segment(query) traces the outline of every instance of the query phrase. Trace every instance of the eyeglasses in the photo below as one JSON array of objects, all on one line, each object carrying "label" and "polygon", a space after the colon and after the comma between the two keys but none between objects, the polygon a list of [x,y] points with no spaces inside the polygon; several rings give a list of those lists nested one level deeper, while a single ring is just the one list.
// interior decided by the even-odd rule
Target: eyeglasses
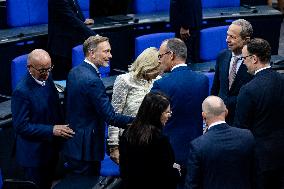
[{"label": "eyeglasses", "polygon": [[167,51],[166,53],[160,54],[158,55],[158,59],[160,59],[165,55],[173,51]]},{"label": "eyeglasses", "polygon": [[242,56],[241,59],[244,60],[245,60],[249,57],[254,56],[252,55],[248,55],[246,56]]},{"label": "eyeglasses", "polygon": [[48,68],[36,69],[33,65],[29,65],[29,67],[31,67],[37,71],[41,74],[43,74],[51,72],[52,68],[53,70],[54,65],[52,65],[52,66]]},{"label": "eyeglasses", "polygon": [[163,113],[171,115],[172,113],[172,111],[167,111],[163,112]]}]

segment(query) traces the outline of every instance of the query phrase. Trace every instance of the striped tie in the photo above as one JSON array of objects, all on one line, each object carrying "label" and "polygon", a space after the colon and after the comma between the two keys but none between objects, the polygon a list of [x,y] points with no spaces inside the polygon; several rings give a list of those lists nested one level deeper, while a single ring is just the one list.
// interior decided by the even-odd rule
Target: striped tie
[{"label": "striped tie", "polygon": [[229,78],[228,76],[229,82],[229,89],[230,89],[235,78],[236,77],[237,63],[239,59],[238,57],[234,56],[234,57],[231,70],[229,74]]}]

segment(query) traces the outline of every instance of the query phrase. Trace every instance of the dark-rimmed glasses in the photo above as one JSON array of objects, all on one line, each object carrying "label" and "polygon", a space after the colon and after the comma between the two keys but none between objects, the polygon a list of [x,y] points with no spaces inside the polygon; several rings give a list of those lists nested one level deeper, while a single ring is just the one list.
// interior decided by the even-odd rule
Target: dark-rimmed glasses
[{"label": "dark-rimmed glasses", "polygon": [[31,67],[37,71],[41,74],[43,74],[51,72],[52,68],[53,70],[54,65],[51,65],[51,67],[47,68],[38,69],[33,66],[34,65],[29,65],[29,67]]},{"label": "dark-rimmed glasses", "polygon": [[160,59],[165,55],[171,52],[172,51],[167,51],[166,53],[160,54],[158,55],[158,59]]},{"label": "dark-rimmed glasses", "polygon": [[249,57],[253,56],[252,53],[251,55],[243,56],[240,58],[243,60],[245,60]]}]

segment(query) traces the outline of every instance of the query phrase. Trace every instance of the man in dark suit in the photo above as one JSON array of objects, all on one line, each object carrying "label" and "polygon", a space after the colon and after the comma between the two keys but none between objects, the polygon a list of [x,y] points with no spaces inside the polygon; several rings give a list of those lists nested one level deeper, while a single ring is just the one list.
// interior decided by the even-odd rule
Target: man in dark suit
[{"label": "man in dark suit", "polygon": [[63,117],[61,113],[59,100],[57,91],[51,77],[48,75],[52,68],[50,57],[47,52],[41,49],[37,49],[29,53],[27,67],[29,71],[19,83],[13,93],[11,106],[12,110],[13,123],[16,133],[16,156],[18,162],[24,169],[26,179],[34,182],[38,185],[40,189],[50,188],[54,174],[55,168],[57,162],[59,147],[58,139],[63,137],[66,138],[72,137],[74,133],[67,125],[57,125],[59,124],[63,124]]},{"label": "man in dark suit", "polygon": [[253,161],[254,139],[252,134],[249,130],[232,127],[225,122],[225,116],[227,115],[228,111],[222,99],[216,96],[208,96],[202,104],[202,116],[206,124],[208,131],[203,135],[192,141],[190,145],[190,152],[188,162],[188,172],[186,178],[186,188],[190,189],[251,189],[253,184]]},{"label": "man in dark suit", "polygon": [[85,19],[77,2],[77,0],[49,0],[48,3],[48,51],[50,52],[53,62],[55,66],[53,72],[53,78],[57,80],[67,79],[67,74],[71,67],[71,58],[72,48],[77,45],[81,44],[90,36],[95,35],[95,32],[85,25],[88,24],[92,24],[94,20],[90,19]]},{"label": "man in dark suit", "polygon": [[284,125],[283,113],[284,107],[284,77],[280,74],[270,68],[271,48],[267,41],[257,38],[252,40],[243,48],[242,53],[244,63],[247,67],[249,73],[255,75],[253,80],[243,86],[238,97],[236,110],[235,121],[234,125],[238,127],[243,127],[251,130],[256,140],[256,152],[255,152],[257,163],[258,178],[259,188],[264,189],[272,188],[277,189],[284,188]]},{"label": "man in dark suit", "polygon": [[174,150],[177,163],[181,165],[182,168],[185,168],[186,162],[188,155],[188,146],[190,141],[202,134],[202,128],[201,105],[202,101],[208,96],[208,79],[205,75],[194,72],[186,65],[187,49],[185,43],[181,40],[177,38],[164,40],[159,50],[159,59],[161,66],[166,72],[171,71],[160,79],[154,82],[152,91],[160,91],[167,95],[170,98],[172,110],[172,116],[167,123],[164,129],[164,134],[168,136],[171,144]]},{"label": "man in dark suit", "polygon": [[171,0],[170,3],[170,21],[171,25],[176,37],[181,39],[186,43],[188,52],[187,53],[187,62],[199,62],[199,34],[202,24],[202,11],[201,0]]},{"label": "man in dark suit", "polygon": [[229,113],[226,118],[226,122],[230,125],[232,125],[234,120],[234,116],[236,103],[238,94],[241,87],[245,84],[251,80],[252,76],[247,73],[247,69],[243,62],[241,58],[241,51],[243,47],[247,42],[251,38],[253,31],[251,24],[247,21],[243,19],[239,19],[231,23],[227,32],[227,37],[226,39],[229,49],[221,52],[218,56],[216,60],[215,73],[213,82],[211,90],[211,95],[213,95],[221,97],[225,103]]},{"label": "man in dark suit", "polygon": [[108,37],[96,36],[91,36],[84,42],[83,47],[85,58],[84,62],[70,71],[67,81],[67,120],[71,127],[76,133],[72,139],[66,141],[63,151],[68,160],[68,165],[72,172],[83,175],[94,176],[99,175],[100,169],[100,162],[104,159],[105,151],[105,131],[106,123],[119,127],[124,127],[133,120],[133,118],[116,114],[112,106],[106,93],[106,90],[99,75],[98,68],[101,66],[108,66],[108,63],[111,57],[111,49]]}]

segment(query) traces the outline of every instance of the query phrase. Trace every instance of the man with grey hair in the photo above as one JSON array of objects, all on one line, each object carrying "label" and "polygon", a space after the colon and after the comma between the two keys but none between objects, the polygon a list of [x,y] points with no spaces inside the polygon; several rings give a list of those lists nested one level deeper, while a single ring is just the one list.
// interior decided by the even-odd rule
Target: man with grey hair
[{"label": "man with grey hair", "polygon": [[[166,40],[161,44],[158,57],[162,68],[165,72],[171,72],[166,74],[160,79],[154,82],[152,91],[160,91],[165,94],[170,98],[172,110],[172,115],[164,129],[164,134],[168,136],[175,153],[177,163],[181,165],[183,171],[185,170],[185,166],[188,155],[189,144],[191,140],[201,135],[202,135],[202,128],[201,105],[202,101],[208,96],[208,79],[205,75],[192,71],[186,64],[187,52],[187,48],[184,42],[180,39],[176,38]],[[183,180],[178,187],[183,187]]]},{"label": "man with grey hair", "polygon": [[65,142],[63,153],[67,158],[68,166],[72,171],[72,173],[88,176],[98,176],[100,173],[101,162],[104,158],[105,152],[105,131],[106,123],[119,127],[124,127],[134,119],[134,118],[115,113],[114,109],[111,104],[107,95],[105,87],[98,73],[98,68],[102,66],[107,66],[111,56],[111,48],[108,37],[97,36],[90,36],[83,44],[83,49],[85,56],[84,62],[72,69],[69,73],[67,83],[67,94],[66,98],[67,108],[67,121],[76,133],[72,139]]},{"label": "man with grey hair", "polygon": [[228,111],[222,99],[216,96],[209,96],[202,102],[202,116],[209,130],[203,135],[197,138],[191,142],[188,163],[187,163],[188,171],[186,178],[185,187],[187,189],[195,189],[199,188],[208,189],[237,189],[241,188],[244,189],[251,189],[253,185],[253,162],[254,140],[253,136],[249,130],[232,127],[225,122],[225,118],[228,112]]},{"label": "man with grey hair", "polygon": [[228,45],[228,49],[224,50],[220,52],[216,60],[214,81],[213,82],[211,90],[211,95],[215,95],[221,97],[224,101],[229,111],[226,121],[229,125],[233,124],[236,102],[239,91],[241,87],[252,79],[251,75],[247,73],[247,69],[243,62],[241,58],[241,51],[243,47],[250,39],[252,37],[253,31],[251,24],[247,21],[243,19],[239,19],[231,23],[227,32],[227,36],[226,41]]}]

